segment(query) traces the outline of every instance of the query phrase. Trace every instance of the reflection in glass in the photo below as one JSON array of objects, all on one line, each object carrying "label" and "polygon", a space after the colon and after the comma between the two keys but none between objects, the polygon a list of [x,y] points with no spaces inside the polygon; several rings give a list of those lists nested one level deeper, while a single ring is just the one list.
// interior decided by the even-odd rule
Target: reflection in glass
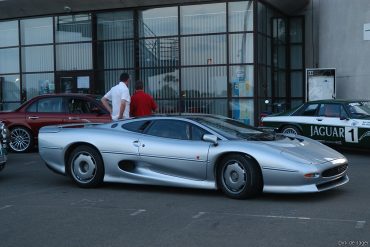
[{"label": "reflection in glass", "polygon": [[189,113],[196,113],[213,114],[227,116],[228,109],[227,108],[227,99],[188,99],[190,100],[185,99],[181,99],[180,102],[180,112]]},{"label": "reflection in glass", "polygon": [[277,71],[279,72],[274,72],[274,95],[277,97],[286,97],[286,72],[282,71]]},{"label": "reflection in glass", "polygon": [[155,68],[151,69],[140,70],[140,78],[144,83],[145,91],[149,93],[156,99],[169,99],[174,100],[179,98],[179,73],[178,69],[172,68]]},{"label": "reflection in glass", "polygon": [[2,75],[1,77],[0,75],[1,87],[1,100],[4,101],[20,101],[20,79],[19,75]]},{"label": "reflection in glass", "polygon": [[164,38],[160,39],[159,38],[155,39],[146,39],[140,40],[140,67],[158,67],[160,66],[171,67],[178,65],[179,53],[179,46],[177,38]]},{"label": "reflection in glass", "polygon": [[57,70],[87,70],[92,69],[92,43],[82,43],[79,44],[56,45],[56,66]]},{"label": "reflection in glass", "polygon": [[267,41],[266,36],[260,35],[259,33],[258,38],[258,62],[262,64],[267,64],[267,52],[266,45]]},{"label": "reflection in glass", "polygon": [[55,93],[54,74],[52,73],[41,73],[39,74],[24,74],[22,78],[22,82],[23,88],[24,88],[26,93],[25,100],[28,100],[38,95],[50,93]]},{"label": "reflection in glass", "polygon": [[77,42],[90,41],[92,40],[91,21],[91,14],[80,14],[76,15],[61,16],[55,17],[55,32],[56,42]]},{"label": "reflection in glass", "polygon": [[97,83],[96,94],[103,95],[108,92],[111,88],[112,87],[118,84],[121,73],[125,72],[129,74],[130,75],[130,79],[128,87],[131,95],[133,91],[134,93],[134,83],[136,79],[135,76],[135,71],[133,70],[111,70],[109,71],[102,71],[98,73],[98,79]]},{"label": "reflection in glass", "polygon": [[134,40],[126,40],[124,41],[119,41],[99,42],[97,48],[98,46],[98,57],[97,61],[99,69],[103,69],[126,68],[134,68]]},{"label": "reflection in glass", "polygon": [[232,118],[240,121],[246,124],[253,125],[254,125],[254,106],[253,99],[232,99],[230,102],[230,106],[232,113]]},{"label": "reflection in glass", "polygon": [[303,75],[302,71],[294,72],[293,70],[291,73],[291,96],[294,97],[303,97]]},{"label": "reflection in glass", "polygon": [[291,51],[290,55],[291,69],[303,69],[303,64],[302,66],[303,61],[302,56],[302,45],[291,45]]},{"label": "reflection in glass", "polygon": [[20,25],[21,23],[21,41],[22,45],[43,44],[49,43],[53,43],[53,22],[52,17],[48,17],[44,18],[40,18],[21,20]]},{"label": "reflection in glass", "polygon": [[180,6],[181,20],[180,24],[181,26],[181,34],[194,34],[213,33],[226,32],[226,7],[225,3],[218,3],[216,4],[193,5],[191,6]]},{"label": "reflection in glass", "polygon": [[133,11],[124,11],[122,12],[98,13],[97,16],[97,32],[98,40],[105,40],[118,39],[133,38],[134,34],[134,30]]},{"label": "reflection in glass", "polygon": [[181,57],[182,65],[196,65],[219,64],[226,64],[227,59],[226,58],[226,35],[213,35],[209,36],[205,36],[185,37],[181,38],[181,49],[182,55]]},{"label": "reflection in glass", "polygon": [[254,66],[250,65],[246,65],[242,66],[231,66],[230,69],[230,77],[229,82],[231,85],[231,93],[232,97],[253,97],[254,93]]},{"label": "reflection in glass", "polygon": [[208,67],[203,67],[183,68],[181,73],[182,93],[182,97],[191,98],[214,97],[227,97],[227,74],[225,66],[206,66]]},{"label": "reflection in glass", "polygon": [[18,31],[18,21],[1,21],[0,24],[0,47],[16,46],[19,44]]},{"label": "reflection in glass", "polygon": [[54,69],[54,59],[53,46],[33,46],[31,47],[26,47],[22,48],[22,70],[25,72],[30,72],[49,71],[53,71]]},{"label": "reflection in glass", "polygon": [[291,18],[290,23],[290,34],[289,32],[290,38],[290,42],[294,43],[298,43],[302,42],[302,36],[303,38],[302,29],[303,29],[302,20],[301,18]]},{"label": "reflection in glass", "polygon": [[0,74],[5,73],[18,73],[19,71],[19,49],[17,48],[11,48],[7,49],[0,49]]},{"label": "reflection in glass", "polygon": [[265,5],[263,3],[259,2],[258,3],[258,11],[257,15],[258,19],[258,31],[266,34],[267,30],[267,9]]},{"label": "reflection in glass", "polygon": [[240,2],[230,2],[229,5],[229,30],[230,32],[241,31],[253,31],[253,1],[244,1]]},{"label": "reflection in glass", "polygon": [[139,13],[139,37],[154,37],[161,36],[178,35],[178,7],[168,7],[166,8],[158,8],[141,11]]},{"label": "reflection in glass", "polygon": [[[230,63],[253,63],[253,34],[249,33],[246,33],[242,34],[233,34],[229,36],[229,45]],[[265,49],[267,49],[265,47],[261,46]]]}]

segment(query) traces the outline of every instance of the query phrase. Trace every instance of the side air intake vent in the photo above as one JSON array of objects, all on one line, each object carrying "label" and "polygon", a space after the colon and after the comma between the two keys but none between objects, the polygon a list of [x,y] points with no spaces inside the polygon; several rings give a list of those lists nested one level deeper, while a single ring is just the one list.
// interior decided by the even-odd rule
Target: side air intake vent
[{"label": "side air intake vent", "polygon": [[121,170],[128,172],[133,172],[133,170],[134,170],[136,166],[134,161],[124,160],[122,161],[120,161],[118,165]]}]

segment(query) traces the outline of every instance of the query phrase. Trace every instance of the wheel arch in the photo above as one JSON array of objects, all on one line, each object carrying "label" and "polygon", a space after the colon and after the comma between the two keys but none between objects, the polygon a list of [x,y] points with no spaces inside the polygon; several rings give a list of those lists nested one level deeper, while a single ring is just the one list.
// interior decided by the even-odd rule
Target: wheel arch
[{"label": "wheel arch", "polygon": [[104,161],[100,151],[99,150],[96,146],[90,143],[86,142],[77,142],[72,144],[65,150],[64,157],[64,162],[65,170],[67,175],[71,175],[68,166],[68,161],[70,157],[72,152],[78,147],[84,145],[82,146],[87,146],[92,148],[96,150],[100,157],[103,163],[103,168],[104,166]]},{"label": "wheel arch", "polygon": [[[253,162],[253,163],[256,167],[258,170],[262,185],[262,188],[264,183],[263,178],[263,176],[262,169],[260,165],[254,157],[246,153],[240,152],[225,152],[217,157],[214,168],[213,172],[215,180],[217,180],[217,172],[218,168],[221,164],[221,161],[226,157],[230,155],[239,155],[243,156]],[[217,183],[216,184],[217,189],[219,189]]]}]

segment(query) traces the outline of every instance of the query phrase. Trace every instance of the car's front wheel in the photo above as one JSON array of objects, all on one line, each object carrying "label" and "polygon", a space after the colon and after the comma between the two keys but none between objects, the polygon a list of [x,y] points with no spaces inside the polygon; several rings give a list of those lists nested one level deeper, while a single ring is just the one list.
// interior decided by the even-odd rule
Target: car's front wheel
[{"label": "car's front wheel", "polygon": [[231,198],[237,199],[241,199],[250,198],[255,196],[261,193],[263,188],[263,184],[262,177],[258,168],[254,161],[250,159],[243,155],[233,154],[234,155],[229,155],[223,159],[218,167],[217,172],[217,181],[218,187],[222,190],[224,194]]},{"label": "car's front wheel", "polygon": [[104,167],[102,159],[98,151],[94,148],[89,146],[84,145],[80,146],[73,150],[68,161],[68,169],[71,176],[75,183],[81,187],[88,188],[96,187],[102,184],[104,175]]},{"label": "car's front wheel", "polygon": [[285,134],[300,135],[301,135],[301,131],[296,127],[292,125],[286,125],[288,126],[284,126],[281,130],[281,133]]},{"label": "car's front wheel", "polygon": [[10,142],[9,144],[11,151],[18,153],[29,152],[34,145],[33,136],[29,130],[23,127],[16,127],[10,130]]}]

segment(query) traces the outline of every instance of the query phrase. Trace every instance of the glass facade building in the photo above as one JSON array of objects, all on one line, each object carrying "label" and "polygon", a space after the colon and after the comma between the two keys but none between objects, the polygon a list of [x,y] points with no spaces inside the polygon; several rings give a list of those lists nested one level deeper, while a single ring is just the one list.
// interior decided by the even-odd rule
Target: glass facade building
[{"label": "glass facade building", "polygon": [[267,4],[254,0],[249,1],[230,1],[202,4],[190,4],[145,8],[116,9],[109,11],[101,11],[0,21],[0,92],[1,110],[12,110],[28,99],[40,94],[65,92],[90,93],[102,95],[117,83],[122,72],[128,72],[131,76],[130,92],[133,92],[134,81],[140,79],[144,81],[146,91],[153,95],[158,104],[160,113],[177,113],[182,112],[218,114],[231,117],[253,125],[258,124],[260,114],[266,112],[276,112],[303,102],[304,98],[304,39],[303,35],[304,17],[286,17]]}]

